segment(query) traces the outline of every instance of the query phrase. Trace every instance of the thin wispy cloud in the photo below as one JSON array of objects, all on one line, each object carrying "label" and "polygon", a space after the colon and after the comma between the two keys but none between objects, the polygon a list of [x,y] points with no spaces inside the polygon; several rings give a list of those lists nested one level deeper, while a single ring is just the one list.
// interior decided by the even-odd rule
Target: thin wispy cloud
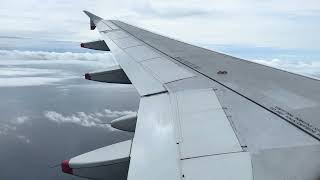
[{"label": "thin wispy cloud", "polygon": [[77,78],[76,76],[74,77],[61,78],[55,77],[24,77],[6,78],[0,78],[0,87],[21,87],[32,86],[51,85],[56,85],[56,84],[65,80],[74,79],[72,78]]},{"label": "thin wispy cloud", "polygon": [[30,144],[31,142],[31,140],[27,137],[23,135],[19,135],[15,137],[19,138],[18,139],[27,144]]},{"label": "thin wispy cloud", "polygon": [[9,132],[16,131],[16,129],[17,129],[15,125],[4,123],[0,123],[0,135],[7,135]]},{"label": "thin wispy cloud", "polygon": [[31,121],[30,117],[26,116],[18,116],[10,121],[6,121],[0,122],[0,136],[11,136],[16,138],[20,140],[21,142],[29,144],[31,143],[31,141],[27,136],[23,135],[22,136],[18,130],[18,128],[23,126]]},{"label": "thin wispy cloud", "polygon": [[98,34],[88,30],[88,19],[81,11],[86,9],[108,19],[119,19],[137,25],[190,42],[198,44],[232,44],[265,47],[319,49],[319,37],[313,35],[318,33],[320,26],[318,22],[320,15],[320,8],[318,0],[301,1],[297,0],[267,1],[237,0],[227,0],[223,1],[213,0],[205,0],[201,1],[189,0],[174,1],[170,0],[157,1],[143,0],[132,1],[126,0],[120,2],[115,0],[94,0],[90,1],[84,0],[80,0],[76,2],[70,1],[48,1],[45,3],[39,0],[28,1],[22,0],[18,4],[14,1],[4,0],[1,5],[0,12],[1,17],[0,22],[1,27],[0,34],[7,36],[31,37],[53,39],[82,41],[100,38]]},{"label": "thin wispy cloud", "polygon": [[36,51],[32,51],[4,50],[0,50],[0,55],[1,59],[6,60],[62,60],[66,61],[73,60],[94,61],[101,61],[110,60],[110,64],[111,63],[113,62],[108,53],[82,53],[64,52],[58,53],[60,52],[54,52]]},{"label": "thin wispy cloud", "polygon": [[48,69],[30,68],[12,67],[3,67],[5,68],[0,68],[0,76],[29,76],[44,75],[61,74],[63,73],[63,71],[55,69]]},{"label": "thin wispy cloud", "polygon": [[268,66],[273,67],[291,72],[303,75],[312,76],[319,76],[320,74],[320,61],[294,61],[278,59],[274,59],[270,60],[254,60],[254,62],[256,62],[260,64],[263,64]]},{"label": "thin wispy cloud", "polygon": [[26,123],[30,121],[31,120],[30,117],[26,116],[21,116],[17,117],[14,121],[13,119],[13,124],[21,125]]},{"label": "thin wispy cloud", "polygon": [[93,113],[79,112],[67,115],[64,115],[55,111],[46,111],[44,112],[44,116],[49,120],[56,123],[60,124],[67,123],[71,123],[86,127],[94,127],[109,128],[107,129],[114,131],[112,130],[116,130],[106,123],[114,118],[117,118],[126,115],[134,113],[133,111],[115,111],[108,109],[103,110],[105,111]]},{"label": "thin wispy cloud", "polygon": [[199,7],[199,3],[193,2],[194,5],[192,6],[182,3],[183,2],[174,3],[166,1],[140,1],[140,2],[133,6],[133,10],[136,14],[150,17],[150,16],[156,18],[160,17],[163,18],[180,18],[194,16],[203,16],[212,13],[209,8],[205,7]]}]

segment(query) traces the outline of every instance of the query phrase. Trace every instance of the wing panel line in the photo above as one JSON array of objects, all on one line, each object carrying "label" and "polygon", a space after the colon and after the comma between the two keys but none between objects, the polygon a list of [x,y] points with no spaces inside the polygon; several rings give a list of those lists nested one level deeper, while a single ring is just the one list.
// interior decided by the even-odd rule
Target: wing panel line
[{"label": "wing panel line", "polygon": [[[257,105],[270,112],[276,115],[282,119],[286,121],[296,127],[308,134],[316,139],[320,141],[320,131],[319,134],[315,134],[308,130],[296,124],[290,120],[285,118],[285,117],[275,112],[271,109],[261,104],[237,91],[218,81],[214,79],[197,69],[192,67],[186,63],[184,62],[179,61],[177,57],[173,57],[162,51],[156,48],[149,43],[135,36],[131,33],[120,26],[118,25],[120,29],[121,29],[139,40],[143,42],[150,47],[168,57],[169,57],[177,62],[181,63],[182,65],[186,66],[202,75],[207,78],[219,84],[237,94],[252,102]],[[247,61],[247,62],[251,63],[255,63],[253,62]],[[235,59],[237,58],[230,56],[231,57]],[[217,53],[217,52],[212,51],[212,52]],[[218,53],[224,55],[226,54]],[[295,74],[296,76],[295,72],[291,74]],[[305,77],[303,76],[298,74],[300,76]],[[116,21],[115,24],[117,24]]]}]

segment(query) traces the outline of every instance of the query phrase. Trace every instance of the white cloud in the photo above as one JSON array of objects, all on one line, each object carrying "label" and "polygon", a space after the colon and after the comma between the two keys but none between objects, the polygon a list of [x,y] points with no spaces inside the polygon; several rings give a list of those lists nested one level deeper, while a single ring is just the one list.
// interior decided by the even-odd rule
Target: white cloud
[{"label": "white cloud", "polygon": [[28,68],[10,67],[2,67],[4,68],[0,68],[0,76],[29,76],[42,75],[59,74],[64,73],[60,70],[54,69],[44,69],[32,68]]},{"label": "white cloud", "polygon": [[30,121],[31,121],[30,117],[26,116],[19,116],[15,118],[8,122],[1,122],[0,125],[0,134],[5,135],[6,135],[11,132],[16,131],[18,126],[20,126]]},{"label": "white cloud", "polygon": [[28,137],[21,135],[17,135],[16,137],[20,140],[27,144],[30,144],[31,142],[31,141]]},{"label": "white cloud", "polygon": [[4,123],[0,123],[0,135],[7,135],[9,132],[16,131],[16,129],[17,129],[15,125]]},{"label": "white cloud", "polygon": [[88,67],[97,66],[100,68],[111,66],[116,64],[112,57],[106,53],[75,53],[69,52],[59,53],[53,52],[31,51],[18,51],[0,50],[0,56],[1,60],[0,63],[3,67],[0,66],[0,87],[13,87],[30,86],[49,85],[59,83],[59,82],[74,78],[78,78],[82,75],[77,74],[61,69],[46,69],[42,68],[14,67],[20,65],[35,65],[42,64],[40,65],[63,64],[78,64],[85,65]]},{"label": "white cloud", "polygon": [[111,130],[115,130],[108,124],[105,124],[106,120],[110,120],[110,118],[116,118],[133,113],[135,112],[131,111],[114,111],[107,109],[103,110],[105,111],[93,113],[77,112],[73,114],[69,115],[64,115],[55,111],[48,111],[44,112],[44,116],[49,119],[49,120],[60,124],[63,123],[70,123],[77,124],[81,126],[90,127],[98,127],[107,128]]},{"label": "white cloud", "polygon": [[128,0],[124,0],[120,3],[116,0],[78,0],[76,4],[72,1],[57,0],[44,2],[39,0],[22,0],[17,3],[15,1],[3,0],[1,5],[0,12],[1,17],[0,22],[1,28],[0,33],[9,36],[25,36],[38,38],[84,40],[101,37],[97,34],[88,30],[88,19],[82,12],[83,9],[87,9],[103,17],[122,20],[165,34],[197,44],[234,44],[256,46],[266,46],[286,48],[307,48],[320,49],[319,45],[320,37],[314,35],[319,32],[320,26],[318,20],[320,16],[320,8],[318,0],[310,0],[306,1],[296,0],[267,1],[245,0],[205,0],[201,1],[191,0],[183,0],[179,1],[165,0],[158,1],[142,0],[132,1]]},{"label": "white cloud", "polygon": [[72,60],[93,61],[102,61],[109,60],[109,63],[114,63],[112,59],[108,54],[109,53],[82,53],[64,52],[60,53],[56,52],[34,51],[31,51],[7,50],[0,50],[0,58],[3,60],[59,60],[68,61]]},{"label": "white cloud", "polygon": [[320,75],[320,62],[318,61],[294,61],[278,59],[274,59],[270,60],[252,60],[255,62],[269,66],[292,72],[308,76],[313,76]]},{"label": "white cloud", "polygon": [[31,120],[30,119],[28,116],[20,116],[16,118],[13,122],[15,124],[20,125],[25,123]]},{"label": "white cloud", "polygon": [[113,118],[117,118],[121,116],[124,116],[129,114],[136,113],[132,111],[113,111],[109,109],[105,109],[103,113],[96,114],[100,117],[106,117]]},{"label": "white cloud", "polygon": [[19,116],[8,122],[1,122],[0,125],[0,135],[5,136],[12,136],[16,138],[25,143],[30,144],[31,142],[31,140],[27,137],[23,135],[22,134],[21,136],[17,130],[19,126],[21,126],[26,123],[31,121],[30,117],[26,116]]},{"label": "white cloud", "polygon": [[69,79],[76,78],[76,76],[72,77],[65,77],[67,78],[59,77],[61,78],[55,77],[16,77],[4,78],[0,78],[0,87],[19,87],[32,86],[49,85],[53,85],[59,82]]}]

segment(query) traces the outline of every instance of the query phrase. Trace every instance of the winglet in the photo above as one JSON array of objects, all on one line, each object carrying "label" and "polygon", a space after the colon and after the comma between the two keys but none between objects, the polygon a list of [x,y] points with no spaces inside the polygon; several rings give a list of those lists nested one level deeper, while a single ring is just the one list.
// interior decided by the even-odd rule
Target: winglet
[{"label": "winglet", "polygon": [[98,20],[98,21],[102,20],[102,18],[91,13],[85,10],[83,12],[93,21]]},{"label": "winglet", "polygon": [[94,30],[96,28],[96,24],[100,21],[102,20],[102,18],[91,13],[85,10],[83,11],[90,19],[90,24],[91,30]]}]

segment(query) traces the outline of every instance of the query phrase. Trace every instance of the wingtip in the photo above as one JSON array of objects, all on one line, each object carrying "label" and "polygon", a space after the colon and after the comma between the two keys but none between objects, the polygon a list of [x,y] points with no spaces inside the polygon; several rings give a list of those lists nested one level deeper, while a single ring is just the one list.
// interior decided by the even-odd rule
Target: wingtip
[{"label": "wingtip", "polygon": [[102,18],[86,10],[83,10],[84,13],[92,20],[98,20],[102,19]]},{"label": "wingtip", "polygon": [[90,11],[84,10],[83,11],[84,13],[89,16],[89,14],[93,14],[89,12]]},{"label": "wingtip", "polygon": [[90,12],[86,10],[83,10],[84,13],[91,18],[91,16],[94,15]]}]

